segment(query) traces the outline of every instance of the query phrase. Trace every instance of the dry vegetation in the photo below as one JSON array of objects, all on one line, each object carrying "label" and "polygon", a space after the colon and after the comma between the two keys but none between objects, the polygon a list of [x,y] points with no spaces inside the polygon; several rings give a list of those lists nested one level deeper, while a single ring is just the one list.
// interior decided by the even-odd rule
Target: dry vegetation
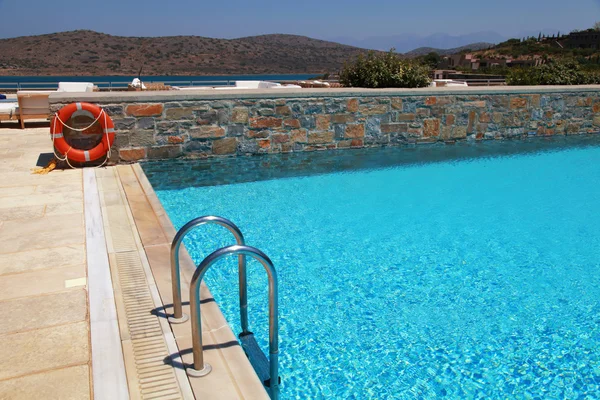
[{"label": "dry vegetation", "polygon": [[276,34],[228,40],[189,36],[145,38],[112,36],[94,31],[75,31],[0,40],[0,75],[135,75],[142,65],[144,75],[185,75],[299,73],[322,73],[339,71],[347,59],[352,58],[365,51],[357,48],[300,36]]}]

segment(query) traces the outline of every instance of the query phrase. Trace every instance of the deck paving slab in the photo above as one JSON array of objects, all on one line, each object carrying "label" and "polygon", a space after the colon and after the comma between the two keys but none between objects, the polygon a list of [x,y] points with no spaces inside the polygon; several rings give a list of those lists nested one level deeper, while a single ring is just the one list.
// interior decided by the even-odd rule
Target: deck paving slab
[{"label": "deck paving slab", "polygon": [[0,132],[0,305],[9,310],[0,321],[0,399],[89,399],[91,395],[91,349],[89,343],[89,320],[87,298],[87,283],[82,176],[82,170],[56,170],[47,175],[35,175],[30,172],[52,149],[48,127],[20,130],[1,127]]}]

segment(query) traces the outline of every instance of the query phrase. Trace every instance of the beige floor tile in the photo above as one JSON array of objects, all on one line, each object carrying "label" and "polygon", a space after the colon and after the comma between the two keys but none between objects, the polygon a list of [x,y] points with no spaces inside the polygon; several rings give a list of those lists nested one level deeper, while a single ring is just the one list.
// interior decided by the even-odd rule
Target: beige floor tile
[{"label": "beige floor tile", "polygon": [[[82,265],[40,270],[32,272],[0,276],[0,300],[6,300],[11,299],[57,292],[65,291],[65,281],[73,279],[78,279],[86,276],[86,265]],[[80,288],[74,288],[70,290],[80,290]]]},{"label": "beige floor tile", "polygon": [[20,236],[10,236],[2,241],[0,248],[0,254],[12,253],[40,249],[60,247],[75,245],[85,243],[85,237],[84,226],[80,227],[65,229],[57,229],[55,233],[49,231],[39,234]]},{"label": "beige floor tile", "polygon": [[56,232],[57,237],[62,229],[68,229],[80,227],[84,226],[84,219],[82,213],[74,213],[76,214],[71,214],[56,216],[46,216],[39,218],[15,221],[6,221],[0,231],[0,241],[9,237],[15,236],[40,234],[46,232]]},{"label": "beige floor tile", "polygon": [[88,326],[87,321],[65,325],[3,336],[0,348],[0,359],[3,365],[10,368],[0,368],[0,380],[11,378],[46,370],[87,363],[89,359]]},{"label": "beige floor tile", "polygon": [[45,194],[62,192],[81,191],[83,190],[82,181],[76,182],[70,182],[59,184],[54,183],[48,184],[44,184],[42,183],[36,186],[35,194]]},{"label": "beige floor tile", "polygon": [[78,244],[76,245],[36,250],[6,254],[0,254],[0,275],[25,272],[48,268],[52,268],[81,265],[86,263],[86,253],[84,244]]},{"label": "beige floor tile", "polygon": [[0,335],[9,334],[29,330],[39,329],[69,323],[85,321],[87,316],[87,297],[85,289],[80,289],[46,295],[15,299],[0,302],[0,307],[8,311],[0,321]]},{"label": "beige floor tile", "polygon": [[114,191],[119,190],[119,187],[116,178],[113,176],[105,176],[107,177],[103,177],[97,178],[97,183],[99,191]]},{"label": "beige floor tile", "polygon": [[89,369],[90,368],[86,365],[72,367],[35,374],[4,381],[0,381],[0,399],[29,400],[34,399],[57,400],[85,400],[90,398]]},{"label": "beige floor tile", "polygon": [[5,208],[0,208],[0,221],[6,221],[26,219],[39,218],[43,216],[45,212],[46,206],[44,205],[36,205],[32,206],[17,207]]},{"label": "beige floor tile", "polygon": [[120,191],[104,191],[103,193],[102,191],[100,198],[102,207],[117,206],[123,206],[123,199]]},{"label": "beige floor tile", "polygon": [[0,208],[9,208],[23,206],[41,205],[59,203],[79,201],[83,201],[83,191],[73,191],[71,192],[65,192],[45,194],[34,194],[24,197],[5,197],[0,200]]},{"label": "beige floor tile", "polygon": [[4,197],[17,196],[26,196],[31,194],[35,192],[36,188],[36,186],[31,185],[29,186],[12,187],[6,188],[0,188],[0,198]]},{"label": "beige floor tile", "polygon": [[58,215],[73,214],[78,213],[83,215],[84,211],[84,205],[83,201],[79,200],[78,201],[61,203],[49,204],[46,206],[45,213],[46,216],[53,216]]}]

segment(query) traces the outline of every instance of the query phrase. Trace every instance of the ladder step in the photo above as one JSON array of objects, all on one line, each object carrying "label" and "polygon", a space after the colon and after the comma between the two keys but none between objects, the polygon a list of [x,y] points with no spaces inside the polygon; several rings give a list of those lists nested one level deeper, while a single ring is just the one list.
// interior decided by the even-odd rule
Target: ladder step
[{"label": "ladder step", "polygon": [[239,338],[243,349],[260,380],[266,385],[270,380],[270,374],[269,361],[265,354],[262,351],[256,341],[253,333],[250,332],[246,334],[240,334]]}]

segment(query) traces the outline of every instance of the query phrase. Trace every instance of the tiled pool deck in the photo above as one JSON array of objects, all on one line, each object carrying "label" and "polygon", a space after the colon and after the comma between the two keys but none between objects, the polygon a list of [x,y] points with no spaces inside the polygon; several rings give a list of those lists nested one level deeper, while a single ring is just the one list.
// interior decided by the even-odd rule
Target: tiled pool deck
[{"label": "tiled pool deck", "polygon": [[[169,252],[175,230],[138,165],[79,170],[54,171],[47,175],[33,175],[30,170],[38,161],[40,154],[52,152],[47,127],[22,130],[0,129],[0,301],[6,313],[0,323],[0,399],[48,398],[75,399],[95,398],[170,399],[184,398],[237,399],[267,399],[266,393],[207,288],[203,287],[203,338],[206,359],[213,367],[213,372],[206,377],[188,379],[182,366],[181,355],[185,364],[191,363],[191,328],[189,323],[170,326],[165,317],[171,303]],[[188,302],[188,284],[195,267],[186,252],[182,257],[183,301]]]}]

